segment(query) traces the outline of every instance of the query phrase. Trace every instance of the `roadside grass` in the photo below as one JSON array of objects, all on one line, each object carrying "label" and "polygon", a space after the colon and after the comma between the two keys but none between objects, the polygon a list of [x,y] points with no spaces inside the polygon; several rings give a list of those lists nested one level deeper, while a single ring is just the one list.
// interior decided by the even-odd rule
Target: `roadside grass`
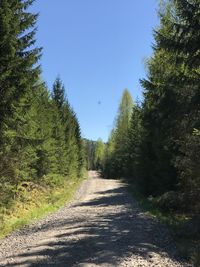
[{"label": "roadside grass", "polygon": [[132,194],[137,201],[140,206],[146,213],[151,215],[158,219],[162,223],[167,225],[176,244],[177,250],[178,255],[188,261],[196,267],[200,267],[200,234],[198,230],[199,228],[195,226],[193,222],[190,223],[191,219],[189,215],[171,212],[167,212],[162,210],[158,208],[152,198],[147,198],[140,192],[136,186],[129,183],[123,179],[127,186],[128,191]]},{"label": "roadside grass", "polygon": [[0,215],[0,240],[12,232],[23,227],[28,224],[38,220],[48,214],[54,212],[63,206],[71,200],[72,200],[74,196],[76,191],[86,176],[84,178],[78,179],[70,179],[66,182],[54,188],[53,187],[35,188],[31,191],[23,192],[23,197],[18,197],[14,202],[12,206],[8,209],[4,208]]}]

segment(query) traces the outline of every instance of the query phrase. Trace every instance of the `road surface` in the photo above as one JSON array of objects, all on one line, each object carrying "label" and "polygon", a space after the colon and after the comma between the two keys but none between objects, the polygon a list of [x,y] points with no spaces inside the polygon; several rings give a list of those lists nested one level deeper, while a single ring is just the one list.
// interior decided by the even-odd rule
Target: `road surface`
[{"label": "road surface", "polygon": [[175,267],[188,266],[187,264],[179,261],[176,257],[176,251],[175,246],[166,228],[157,222],[156,219],[147,214],[140,209],[137,203],[126,190],[126,185],[117,180],[107,180],[99,177],[96,172],[90,172],[89,179],[84,181],[77,193],[75,200],[55,213],[49,215],[45,218],[20,230],[15,232],[0,242],[0,266],[30,266],[37,266],[96,267],[96,266],[109,267],[117,266],[122,267],[143,267],[147,266],[152,267]]}]

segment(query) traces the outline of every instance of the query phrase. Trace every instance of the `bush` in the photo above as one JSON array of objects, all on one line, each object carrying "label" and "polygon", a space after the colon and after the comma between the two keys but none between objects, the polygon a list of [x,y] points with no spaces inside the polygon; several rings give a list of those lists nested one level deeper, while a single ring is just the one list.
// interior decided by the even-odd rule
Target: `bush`
[{"label": "bush", "polygon": [[152,202],[160,209],[161,209],[166,212],[179,211],[185,209],[183,199],[183,195],[180,193],[173,191],[169,191],[160,196],[153,199]]},{"label": "bush", "polygon": [[62,175],[54,174],[47,174],[49,175],[44,175],[42,179],[42,183],[51,187],[59,187],[63,185],[64,185],[65,181],[66,181],[66,177],[60,176]]},{"label": "bush", "polygon": [[13,185],[8,182],[4,182],[6,183],[0,183],[0,207],[4,207],[9,208],[9,206],[13,206],[12,205],[16,191],[16,186]]}]

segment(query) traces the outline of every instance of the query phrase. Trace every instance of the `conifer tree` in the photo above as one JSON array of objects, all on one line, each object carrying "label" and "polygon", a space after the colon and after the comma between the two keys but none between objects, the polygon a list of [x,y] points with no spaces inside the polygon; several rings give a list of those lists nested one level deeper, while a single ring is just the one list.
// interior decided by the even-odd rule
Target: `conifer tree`
[{"label": "conifer tree", "polygon": [[94,157],[95,169],[100,170],[98,169],[103,169],[104,164],[104,160],[105,146],[101,138],[100,138],[96,141],[95,148],[95,153]]},{"label": "conifer tree", "polygon": [[199,170],[200,156],[199,152],[200,138],[195,133],[200,127],[199,71],[200,63],[199,58],[200,45],[199,47],[200,25],[199,15],[200,5],[199,1],[175,0],[169,1],[161,13],[161,22],[160,27],[155,33],[155,38],[154,55],[150,60],[148,64],[148,79],[142,81],[145,91],[144,95],[145,97],[142,114],[142,121],[143,133],[141,147],[141,164],[143,187],[147,194],[153,194],[158,195],[173,190],[182,194],[182,206],[186,207],[194,212],[199,212]]},{"label": "conifer tree", "polygon": [[87,170],[95,170],[95,141],[90,140],[86,139],[83,139],[83,145],[84,151],[86,162],[86,166]]},{"label": "conifer tree", "polygon": [[[114,129],[112,131],[110,139],[107,146],[107,150],[106,155],[107,153],[107,159],[105,163],[105,168],[108,169],[110,165],[109,175],[113,176],[115,175],[119,176],[123,176],[127,171],[128,149],[128,135],[130,123],[131,116],[133,108],[133,101],[131,96],[128,90],[126,88],[123,92],[119,107]],[[108,150],[113,151],[108,153]],[[113,147],[112,149],[110,148]]]},{"label": "conifer tree", "polygon": [[173,13],[177,15],[175,21],[172,16],[167,18],[167,22],[171,30],[169,35],[162,31],[157,33],[157,39],[158,45],[163,47],[167,52],[176,54],[176,69],[181,69],[182,71],[173,79],[174,87],[177,87],[178,98],[177,105],[178,109],[177,118],[177,124],[174,128],[176,132],[176,145],[178,146],[178,150],[174,157],[175,165],[177,169],[179,177],[179,183],[181,187],[185,192],[186,203],[189,204],[189,208],[198,213],[200,209],[199,203],[200,181],[199,179],[200,175],[199,171],[200,157],[199,149],[200,145],[200,137],[194,133],[200,128],[200,74],[199,76],[200,63],[200,2],[195,0],[188,1],[174,0],[174,8]]},{"label": "conifer tree", "polygon": [[2,0],[0,3],[0,27],[1,31],[0,38],[0,60],[1,64],[0,73],[0,92],[1,96],[0,103],[0,134],[2,138],[2,131],[7,129],[8,123],[6,119],[11,117],[15,111],[15,108],[19,103],[20,98],[23,97],[26,92],[33,89],[38,79],[38,76],[40,72],[40,68],[36,64],[40,56],[41,48],[33,48],[35,41],[35,36],[36,30],[34,27],[37,19],[37,15],[29,13],[27,10],[33,2],[33,0],[17,0],[13,1],[7,0]]},{"label": "conifer tree", "polygon": [[62,83],[61,79],[58,77],[57,79],[56,77],[55,83],[54,81],[53,88],[52,97],[58,109],[61,114],[61,117],[63,117],[63,109],[65,101],[65,89],[63,84]]},{"label": "conifer tree", "polygon": [[[2,180],[8,179],[14,183],[18,181],[20,176],[18,172],[21,168],[21,163],[23,162],[18,155],[22,156],[22,149],[26,150],[29,145],[27,135],[26,137],[22,131],[27,123],[25,113],[30,109],[30,101],[33,91],[36,87],[37,82],[39,78],[40,68],[37,64],[40,57],[41,49],[33,46],[35,43],[35,35],[36,31],[35,26],[37,15],[29,13],[27,9],[31,6],[33,1],[17,0],[13,1],[3,0],[0,3],[0,60],[1,64],[0,71],[0,92],[1,96],[0,101],[0,146],[1,150],[0,159],[0,172]],[[28,163],[24,161],[24,171],[29,169],[32,174],[32,172]],[[29,151],[35,159],[35,154],[30,147]]]},{"label": "conifer tree", "polygon": [[114,136],[115,162],[115,167],[117,171],[118,175],[124,175],[127,171],[127,163],[128,157],[127,159],[128,153],[128,134],[130,125],[130,121],[132,113],[133,107],[133,101],[131,96],[128,90],[126,88],[123,93],[119,107],[118,114],[116,119],[116,123]]},{"label": "conifer tree", "polygon": [[1,63],[0,70],[0,172],[0,209],[13,203],[13,200],[22,184],[36,183],[51,186],[63,185],[67,180],[73,177],[80,177],[84,168],[84,157],[80,127],[76,116],[65,96],[64,86],[59,78],[56,79],[53,88],[53,93],[51,96],[45,84],[39,78],[40,68],[37,64],[40,57],[41,49],[35,47],[35,35],[36,31],[35,24],[38,16],[27,11],[35,0],[0,0],[0,59]]},{"label": "conifer tree", "polygon": [[82,169],[84,165],[84,157],[83,144],[81,136],[81,132],[79,123],[76,115],[72,108],[71,110],[72,120],[72,124],[71,124],[73,136],[72,137],[73,151],[71,151],[71,155],[74,156],[74,160],[73,164],[75,173],[77,177],[80,177],[82,172]]},{"label": "conifer tree", "polygon": [[142,119],[142,106],[141,108],[138,104],[133,107],[133,108],[128,135],[128,139],[127,160],[127,167],[126,176],[128,176],[132,181],[133,182],[139,184],[139,179],[140,175],[139,172],[139,168],[141,160],[141,152],[142,132],[142,127],[141,123]]}]

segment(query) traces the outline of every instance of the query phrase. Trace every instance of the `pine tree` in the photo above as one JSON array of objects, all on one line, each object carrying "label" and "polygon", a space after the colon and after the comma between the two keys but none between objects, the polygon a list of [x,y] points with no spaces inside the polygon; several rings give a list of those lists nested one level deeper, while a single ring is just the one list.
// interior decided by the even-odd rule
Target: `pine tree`
[{"label": "pine tree", "polygon": [[52,97],[61,115],[62,118],[63,116],[63,109],[65,101],[65,89],[63,84],[62,83],[61,79],[58,77],[57,79],[56,77],[55,83],[54,81],[53,88]]},{"label": "pine tree", "polygon": [[82,140],[81,136],[81,132],[77,117],[74,111],[65,97],[65,89],[60,78],[57,78],[53,85],[53,92],[52,94],[53,104],[59,113],[60,115],[60,119],[54,117],[54,122],[55,126],[54,137],[57,143],[56,145],[57,149],[57,159],[59,163],[59,172],[64,175],[79,177],[81,176],[84,165],[84,153]]},{"label": "pine tree", "polygon": [[142,127],[141,123],[142,119],[142,109],[138,104],[133,107],[133,109],[130,124],[128,138],[128,147],[127,172],[126,174],[132,182],[139,184],[139,179],[140,175],[139,171],[139,167],[141,160],[141,152],[142,132]]},{"label": "pine tree", "polygon": [[177,95],[177,88],[173,83],[173,79],[178,75],[179,69],[176,69],[174,63],[175,60],[173,55],[164,51],[163,49],[156,47],[155,53],[149,62],[149,74],[148,80],[143,80],[142,84],[145,89],[144,95],[145,97],[143,105],[142,116],[143,139],[142,143],[141,171],[144,191],[149,194],[160,194],[166,191],[174,189],[177,184],[177,176],[176,171],[173,165],[173,156],[176,152],[177,148],[175,141],[177,132],[174,128],[177,122],[177,114],[178,110],[177,103],[178,96]]},{"label": "pine tree", "polygon": [[34,90],[37,86],[40,72],[40,68],[37,64],[40,57],[41,48],[34,48],[36,31],[35,24],[38,16],[27,11],[33,1],[17,0],[10,1],[6,0],[0,1],[0,60],[1,64],[0,69],[0,149],[0,187],[3,189],[2,192],[3,199],[0,200],[0,203],[12,201],[12,198],[15,193],[16,187],[24,178],[29,179],[29,174],[35,177],[35,170],[30,166],[36,162],[36,153],[29,141],[28,133],[24,134],[23,128],[26,128],[28,118],[26,114],[30,109],[30,100]]},{"label": "pine tree", "polygon": [[143,141],[141,145],[142,156],[141,160],[142,178],[143,186],[147,194],[161,194],[171,190],[175,190],[182,193],[185,203],[181,205],[195,212],[199,211],[198,199],[200,186],[199,181],[199,168],[200,158],[199,149],[200,141],[199,136],[194,133],[200,126],[200,104],[199,70],[200,64],[199,58],[200,45],[199,47],[200,25],[199,15],[200,5],[199,1],[175,0],[169,1],[161,13],[161,22],[160,27],[155,33],[155,38],[154,55],[150,60],[148,64],[149,73],[147,80],[143,80],[142,83],[145,89],[142,120],[143,134]]},{"label": "pine tree", "polygon": [[200,155],[199,151],[200,144],[200,140],[199,136],[195,134],[195,130],[200,128],[200,64],[200,2],[195,0],[187,1],[174,0],[174,13],[176,16],[176,20],[172,19],[172,16],[167,19],[168,26],[170,24],[171,31],[169,35],[167,35],[162,31],[157,33],[157,38],[158,44],[168,51],[176,55],[176,68],[184,70],[174,79],[174,83],[178,88],[178,94],[179,100],[177,104],[179,111],[176,129],[176,142],[178,146],[178,152],[175,156],[175,166],[178,170],[180,187],[185,190],[185,197],[188,208],[193,210],[194,212],[199,213],[200,208],[199,204],[200,186],[199,174]]},{"label": "pine tree", "polygon": [[34,48],[36,31],[35,24],[37,19],[37,15],[31,13],[27,10],[35,0],[1,0],[0,5],[0,59],[1,63],[0,70],[0,172],[0,206],[7,206],[12,203],[18,189],[23,183],[27,184],[27,182],[42,184],[49,186],[57,186],[67,182],[68,178],[73,176],[77,177],[81,177],[84,167],[84,157],[80,127],[77,118],[68,101],[65,97],[65,91],[64,86],[59,78],[56,79],[53,88],[53,93],[51,96],[45,84],[39,78],[40,68],[37,64],[40,57],[41,48]]},{"label": "pine tree", "polygon": [[74,151],[71,152],[75,155],[74,160],[75,167],[77,177],[81,177],[83,168],[84,166],[84,157],[83,142],[82,142],[80,126],[76,115],[74,111],[71,109],[72,114],[72,118],[73,138]]},{"label": "pine tree", "polygon": [[[28,142],[27,137],[20,132],[20,128],[24,128],[27,122],[24,114],[29,110],[31,96],[39,78],[40,68],[37,64],[40,57],[41,49],[32,47],[35,43],[35,36],[36,30],[34,27],[38,16],[27,11],[33,1],[23,1],[17,0],[13,1],[3,0],[0,3],[0,28],[1,32],[0,37],[0,60],[1,64],[0,71],[0,92],[1,96],[0,103],[0,146],[1,150],[0,159],[0,172],[2,181],[7,180],[12,181],[12,183],[16,183],[21,175],[19,174],[21,157],[23,148],[26,150],[29,145],[27,145]],[[32,170],[29,168],[29,164],[25,160],[24,165],[24,171],[29,170],[32,174]],[[29,151],[35,159],[35,152],[30,147]]]},{"label": "pine tree", "polygon": [[184,0],[173,0],[171,7],[171,16],[166,17],[166,16],[161,17],[162,23],[167,23],[169,26],[170,32],[166,33],[166,31],[161,31],[157,32],[156,40],[157,40],[159,46],[161,46],[168,51],[172,51],[172,52],[176,53],[177,59],[177,63],[183,63],[187,65],[192,69],[199,68],[200,64],[199,48],[200,36],[199,26],[200,24],[200,2],[197,0],[190,0],[192,1]]},{"label": "pine tree", "polygon": [[29,13],[27,10],[34,0],[29,0],[25,1],[19,0],[12,1],[6,0],[2,0],[0,3],[0,27],[1,31],[0,38],[0,60],[1,64],[0,71],[0,92],[1,96],[0,103],[0,128],[1,142],[2,140],[3,130],[7,129],[9,123],[6,118],[11,117],[15,111],[15,107],[18,105],[20,100],[28,90],[32,90],[37,82],[40,69],[36,64],[40,56],[41,48],[31,48],[35,43],[35,36],[36,30],[34,27],[37,19],[37,15]]},{"label": "pine tree", "polygon": [[35,124],[35,131],[34,136],[37,141],[38,142],[34,144],[36,153],[37,159],[33,167],[35,168],[36,172],[37,179],[41,179],[45,175],[52,173],[55,168],[55,161],[56,163],[54,152],[55,150],[54,141],[52,138],[53,127],[52,118],[53,114],[52,113],[52,104],[50,98],[50,94],[45,84],[42,83],[34,93],[34,96],[32,100],[32,108],[34,111],[34,118],[32,115],[29,121],[29,129]]},{"label": "pine tree", "polygon": [[56,168],[55,172],[64,175],[69,175],[69,159],[70,155],[68,150],[70,145],[68,139],[70,138],[69,133],[66,132],[66,125],[71,123],[69,118],[70,114],[70,107],[68,107],[68,103],[65,99],[65,89],[60,78],[56,78],[56,79],[53,85],[52,99],[53,115],[53,119],[52,124],[54,125],[53,128],[53,134],[52,136],[54,140],[55,144],[55,153],[56,159],[57,165],[56,163],[57,168]]}]

